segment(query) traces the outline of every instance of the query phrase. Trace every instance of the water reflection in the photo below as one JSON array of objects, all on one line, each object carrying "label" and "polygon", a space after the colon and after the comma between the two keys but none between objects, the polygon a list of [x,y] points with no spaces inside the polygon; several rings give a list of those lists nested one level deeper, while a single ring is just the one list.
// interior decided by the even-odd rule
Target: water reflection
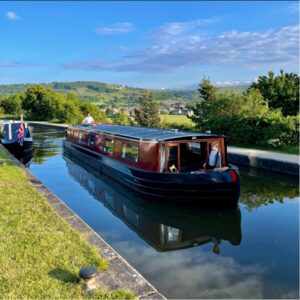
[{"label": "water reflection", "polygon": [[48,157],[52,157],[60,153],[61,153],[61,149],[62,141],[65,136],[64,130],[57,130],[49,129],[34,127],[30,127],[30,131],[32,132],[32,136],[35,144],[34,163],[39,164],[43,164]]},{"label": "water reflection", "polygon": [[283,203],[286,198],[293,199],[296,201],[298,200],[299,193],[298,180],[300,179],[295,176],[278,174],[260,170],[242,168],[241,171],[242,182],[241,191],[241,195],[239,200],[240,204],[244,205],[250,211],[254,210],[262,206],[270,205],[276,202]]},{"label": "water reflection", "polygon": [[220,211],[205,210],[198,208],[191,209],[181,206],[168,206],[161,203],[151,203],[127,188],[104,176],[92,168],[87,166],[77,159],[64,153],[64,157],[69,174],[95,198],[103,203],[107,208],[153,247],[159,251],[169,251],[197,246],[209,243],[212,245],[212,251],[218,255],[221,250],[221,244],[223,240],[228,241],[233,245],[239,245],[242,239],[241,228],[241,214],[239,209]]},{"label": "water reflection", "polygon": [[[111,245],[132,265],[168,298],[173,299],[225,299],[258,299],[299,298],[299,221],[298,178],[252,169],[241,169],[241,195],[238,213],[226,216],[215,213],[208,218],[209,212],[163,206],[144,202],[127,192],[113,181],[101,176],[61,155],[61,145],[65,134],[60,132],[56,139],[52,129],[42,133],[35,131],[38,135],[38,142],[36,147],[49,145],[51,158],[47,159],[47,151],[42,153],[43,164],[32,162],[30,171],[38,178]],[[237,215],[242,212],[242,229],[243,235],[241,238],[241,221]],[[220,255],[214,255],[220,251]]]},{"label": "water reflection", "polygon": [[10,151],[15,157],[16,158],[27,168],[29,168],[33,158],[34,148],[28,149],[27,150],[22,152],[18,150],[14,151],[15,150],[11,148]]}]

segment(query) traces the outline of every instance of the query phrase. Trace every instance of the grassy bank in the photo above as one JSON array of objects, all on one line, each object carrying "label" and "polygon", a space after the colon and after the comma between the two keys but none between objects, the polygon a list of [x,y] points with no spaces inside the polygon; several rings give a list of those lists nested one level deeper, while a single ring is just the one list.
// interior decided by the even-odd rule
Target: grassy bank
[{"label": "grassy bank", "polygon": [[194,124],[192,120],[190,119],[185,115],[177,115],[161,114],[160,117],[162,123],[173,124],[182,125],[186,125],[190,127],[194,126]]},{"label": "grassy bank", "polygon": [[[0,160],[7,162],[6,166],[0,166],[0,258],[0,298],[7,299],[18,298],[43,299],[47,298],[56,299],[68,299],[89,298],[82,294],[82,283],[78,275],[80,269],[90,264],[101,270],[107,269],[107,263],[98,254],[95,248],[88,244],[82,236],[58,216],[42,196],[32,186],[21,169],[13,165],[0,147]],[[124,290],[110,291],[99,290],[92,298],[113,299],[123,299],[134,298],[133,293]]]}]

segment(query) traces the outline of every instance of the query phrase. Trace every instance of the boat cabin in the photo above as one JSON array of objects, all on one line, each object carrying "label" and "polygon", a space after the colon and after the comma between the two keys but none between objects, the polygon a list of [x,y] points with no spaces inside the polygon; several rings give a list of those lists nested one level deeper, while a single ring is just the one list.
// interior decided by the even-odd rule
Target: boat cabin
[{"label": "boat cabin", "polygon": [[205,134],[189,132],[182,132],[175,130],[169,130],[127,126],[100,124],[102,125],[90,126],[79,125],[67,128],[67,141],[78,146],[91,154],[95,152],[131,166],[150,171],[172,173],[190,173],[198,171],[203,168],[203,164],[206,162],[212,147],[212,143],[217,142],[221,156],[221,167],[228,166],[225,136],[221,135]]}]

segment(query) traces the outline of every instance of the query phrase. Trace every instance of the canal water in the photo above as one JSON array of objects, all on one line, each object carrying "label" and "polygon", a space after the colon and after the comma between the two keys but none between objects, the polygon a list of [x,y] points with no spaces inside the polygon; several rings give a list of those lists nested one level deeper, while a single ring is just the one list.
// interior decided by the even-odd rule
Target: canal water
[{"label": "canal water", "polygon": [[34,128],[35,152],[28,169],[88,224],[147,279],[167,298],[180,299],[257,298],[299,298],[299,201],[298,178],[250,169],[241,169],[242,182],[239,209],[224,211],[211,211],[151,203],[140,198],[136,195],[90,168],[63,153],[62,143],[64,139],[64,133]]}]

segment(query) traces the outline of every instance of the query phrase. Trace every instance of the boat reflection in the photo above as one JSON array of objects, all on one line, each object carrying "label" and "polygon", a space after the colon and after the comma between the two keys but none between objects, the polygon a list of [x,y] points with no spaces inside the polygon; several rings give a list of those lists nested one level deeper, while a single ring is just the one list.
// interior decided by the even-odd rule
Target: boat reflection
[{"label": "boat reflection", "polygon": [[13,148],[10,149],[10,153],[16,157],[25,167],[29,169],[29,167],[33,159],[34,149],[33,147],[27,149],[22,152],[21,153],[18,149],[14,150]]},{"label": "boat reflection", "polygon": [[115,215],[119,218],[142,238],[158,251],[169,251],[202,245],[204,244],[211,243],[213,252],[219,254],[221,250],[221,245],[222,241],[227,241],[234,245],[239,245],[242,239],[241,228],[241,213],[239,209],[216,211],[172,205],[168,205],[160,203],[147,201],[129,189],[102,174],[95,169],[85,165],[79,160],[71,156],[64,153],[64,157],[69,174],[73,178],[83,186],[93,197],[101,202]]}]

